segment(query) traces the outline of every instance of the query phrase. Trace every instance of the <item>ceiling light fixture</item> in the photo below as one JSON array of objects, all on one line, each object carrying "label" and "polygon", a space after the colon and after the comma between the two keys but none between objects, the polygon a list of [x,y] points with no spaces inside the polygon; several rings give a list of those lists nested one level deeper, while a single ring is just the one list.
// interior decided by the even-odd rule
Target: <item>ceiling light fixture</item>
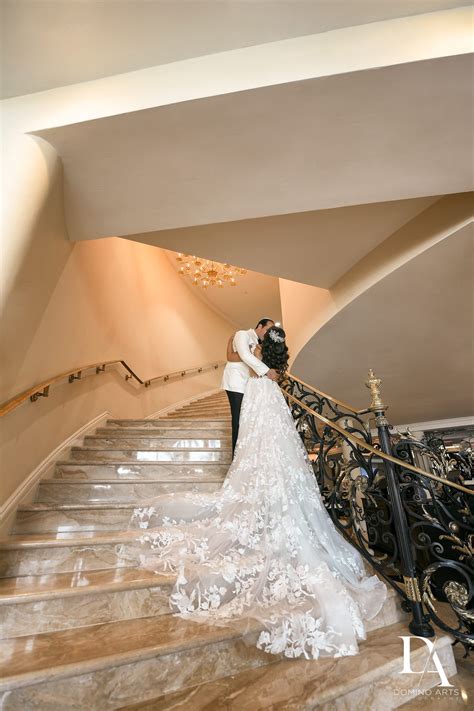
[{"label": "ceiling light fixture", "polygon": [[246,269],[234,266],[227,263],[223,264],[210,260],[202,259],[193,255],[178,253],[176,260],[180,265],[178,272],[181,276],[186,276],[192,279],[192,285],[199,286],[205,289],[212,287],[224,288],[226,284],[232,286],[237,286],[237,282],[236,277],[242,276],[248,273]]}]

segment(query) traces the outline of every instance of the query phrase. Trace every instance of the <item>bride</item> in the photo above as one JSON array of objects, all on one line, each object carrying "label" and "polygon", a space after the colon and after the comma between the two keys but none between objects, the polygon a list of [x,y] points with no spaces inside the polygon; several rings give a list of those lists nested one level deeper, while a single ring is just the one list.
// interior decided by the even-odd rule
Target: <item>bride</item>
[{"label": "bride", "polygon": [[[267,377],[250,377],[243,399],[238,440],[234,458],[220,492],[210,494],[175,494],[160,496],[146,507],[135,510],[131,524],[147,530],[140,536],[142,565],[156,572],[176,572],[177,578],[170,600],[171,609],[184,618],[222,625],[254,621],[259,631],[257,647],[269,653],[313,659],[323,656],[339,657],[358,653],[357,639],[365,639],[364,620],[372,619],[381,608],[386,596],[386,586],[374,575],[367,575],[362,557],[338,532],[324,507],[311,465],[279,385]],[[289,362],[284,330],[273,325],[253,353],[267,365],[283,375]]]}]

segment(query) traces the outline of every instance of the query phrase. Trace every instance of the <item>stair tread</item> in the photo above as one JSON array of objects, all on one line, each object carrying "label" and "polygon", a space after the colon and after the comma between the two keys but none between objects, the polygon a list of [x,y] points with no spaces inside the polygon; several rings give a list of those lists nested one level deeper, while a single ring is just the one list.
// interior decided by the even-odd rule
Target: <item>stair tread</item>
[{"label": "stair tread", "polygon": [[99,447],[75,446],[70,449],[73,451],[89,451],[93,452],[112,451],[155,451],[163,453],[181,453],[204,452],[208,452],[231,451],[231,446],[215,448],[217,447],[197,447],[161,449],[148,449],[144,447],[133,447],[127,446],[125,442],[122,446]]},{"label": "stair tread", "polygon": [[[107,420],[107,424],[118,423],[133,423],[134,425],[138,425],[143,423],[148,424],[156,424],[159,426],[170,421],[166,416],[160,419],[140,420]],[[230,414],[229,417],[223,418],[209,418],[206,420],[201,420],[204,422],[215,423],[226,422],[230,420]],[[191,424],[195,424],[195,419],[190,420]],[[182,418],[182,421],[185,423],[187,418]]]},{"label": "stair tread", "polygon": [[[297,659],[286,660],[245,670],[239,673],[185,688],[160,696],[148,701],[121,707],[121,711],[163,711],[173,708],[181,708],[187,711],[203,711],[209,709],[216,711],[254,711],[258,708],[274,711],[296,711],[318,707],[331,702],[364,685],[368,685],[388,676],[389,672],[401,668],[402,656],[401,640],[397,636],[408,633],[404,624],[399,624],[371,632],[361,646],[361,653],[357,657],[323,658],[316,661]],[[425,647],[421,640],[413,638],[412,651]],[[449,638],[445,635],[437,643],[450,644]]]},{"label": "stair tread", "polygon": [[65,479],[57,478],[49,480],[43,480],[39,486],[51,485],[56,486],[64,485],[87,486],[107,485],[111,484],[116,485],[127,485],[131,486],[143,484],[172,484],[176,483],[183,484],[200,484],[222,482],[224,477],[221,474],[198,479],[194,478],[181,478],[178,476],[167,479],[116,479],[112,478],[96,479]]},{"label": "stair tread", "polygon": [[[58,466],[65,466],[80,467],[90,465],[95,465],[114,466],[122,464],[125,465],[135,464],[140,466],[144,465],[145,466],[156,465],[157,461],[147,460],[133,462],[118,459],[114,460],[110,460],[92,459],[76,460],[61,460],[55,463]],[[222,462],[211,461],[205,461],[201,462],[191,463],[196,465],[210,467],[223,466]],[[172,466],[183,466],[183,462],[169,461],[159,462],[161,465]],[[95,452],[102,450],[88,450]]]},{"label": "stair tread", "polygon": [[117,543],[124,542],[135,539],[139,533],[138,531],[65,531],[49,533],[33,534],[12,534],[6,539],[0,541],[0,550],[9,550],[21,548],[50,547],[73,546],[90,546],[96,544]]},{"label": "stair tread", "polygon": [[82,571],[35,576],[21,576],[12,578],[0,579],[0,605],[5,604],[28,602],[70,595],[79,595],[141,588],[146,587],[170,586],[174,583],[175,575],[160,575],[141,568],[128,567],[102,570]]},{"label": "stair tread", "polygon": [[143,508],[144,506],[138,502],[126,503],[100,502],[101,503],[69,504],[45,503],[40,503],[26,504],[18,507],[17,511],[26,512],[42,511],[59,510],[63,511],[78,510],[98,510],[111,509],[115,510],[128,509],[132,511],[137,508]]},{"label": "stair tread", "polygon": [[[156,656],[160,656],[242,636],[240,629],[205,624],[183,619],[174,615],[159,616],[99,624],[86,627],[8,639],[3,642],[0,666],[0,689],[8,689],[61,677],[66,677]],[[397,635],[406,633],[406,625],[400,623],[369,633],[358,665],[374,675],[374,666],[380,666],[380,656],[391,661],[401,659],[401,645]],[[312,662],[295,662],[298,666],[303,663],[311,666],[314,673],[322,675],[323,664],[325,670],[334,670],[334,665],[349,657],[321,659],[316,665]],[[219,683],[230,683],[237,677],[228,677],[227,682],[222,678]],[[293,659],[288,668],[297,668]],[[421,640],[416,640],[414,647],[422,645]],[[334,684],[336,678],[332,677],[328,682]],[[371,649],[375,650],[373,654],[366,653]],[[218,682],[210,682],[210,688]]]},{"label": "stair tread", "polygon": [[[142,430],[130,428],[128,431],[119,430],[120,434],[126,436],[123,438],[138,439],[157,439],[161,441],[174,440],[186,441],[205,440],[227,440],[228,436],[211,436],[211,434],[204,436],[181,436],[177,435],[169,436],[161,435],[157,436],[150,430]],[[113,429],[105,431],[102,430],[99,434],[91,435],[87,435],[88,439],[100,440],[105,439],[122,439],[122,437],[117,437],[117,431]],[[171,431],[168,428],[167,434]]]},{"label": "stair tread", "polygon": [[[159,420],[135,420],[113,421],[108,420],[97,429],[105,429],[113,431],[120,431],[123,429],[139,429],[141,428],[149,430],[158,429],[170,430],[175,429],[180,429],[179,424],[175,424],[173,428],[167,426],[169,420],[165,417]],[[223,424],[219,423],[217,429],[231,429],[231,425],[225,423]],[[202,427],[197,428],[193,426],[196,423],[192,422],[189,427],[185,427],[182,429],[202,429]],[[217,428],[212,426],[214,423],[214,417],[210,422],[208,429],[211,431]]]},{"label": "stair tread", "polygon": [[[224,426],[213,429],[202,427],[195,428],[179,427],[145,428],[122,427],[98,428],[95,436],[108,437],[150,437],[164,439],[192,439],[196,437],[201,438],[225,439],[231,436],[231,427]],[[203,434],[195,435],[196,431]],[[178,434],[183,432],[187,434]]]},{"label": "stair tread", "polygon": [[45,633],[3,640],[0,661],[0,691],[56,678],[80,674],[107,667],[180,651],[241,636],[237,629],[188,621],[172,614],[99,624],[85,627]]},{"label": "stair tread", "polygon": [[186,419],[183,417],[170,413],[167,417],[167,423],[175,420],[178,422],[230,422],[230,413],[228,417],[220,417],[206,418],[199,415],[195,415]]},{"label": "stair tread", "polygon": [[[166,441],[176,441],[174,440],[185,441],[208,440],[216,441],[227,440],[229,437],[217,436],[211,434],[204,436],[177,436],[176,434],[168,436],[169,430],[166,435],[155,436],[153,432],[144,430],[143,431],[131,429],[127,437],[133,439],[154,439]],[[87,439],[97,440],[110,439],[122,439],[122,437],[117,437],[115,430],[111,429],[104,433],[89,435],[86,436]],[[121,430],[120,430],[120,435],[125,433]],[[145,431],[145,435],[141,433]]]}]

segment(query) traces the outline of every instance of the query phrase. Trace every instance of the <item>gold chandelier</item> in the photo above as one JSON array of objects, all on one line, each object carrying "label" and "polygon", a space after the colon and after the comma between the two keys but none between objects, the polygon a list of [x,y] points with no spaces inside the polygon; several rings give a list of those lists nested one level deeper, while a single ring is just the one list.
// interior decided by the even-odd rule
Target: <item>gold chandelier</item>
[{"label": "gold chandelier", "polygon": [[181,276],[187,276],[191,278],[193,285],[200,286],[205,289],[212,287],[224,288],[226,284],[232,286],[237,286],[236,277],[245,275],[247,270],[239,267],[235,267],[227,263],[223,264],[210,260],[202,259],[193,255],[178,253],[176,260],[180,265],[178,272]]}]

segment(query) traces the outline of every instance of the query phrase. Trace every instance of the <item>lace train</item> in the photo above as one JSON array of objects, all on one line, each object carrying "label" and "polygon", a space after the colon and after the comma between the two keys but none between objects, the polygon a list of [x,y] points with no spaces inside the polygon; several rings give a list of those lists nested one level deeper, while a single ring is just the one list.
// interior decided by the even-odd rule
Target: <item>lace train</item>
[{"label": "lace train", "polygon": [[374,618],[386,598],[386,586],[375,576],[368,576],[361,556],[338,532],[326,511],[309,460],[279,386],[266,378],[250,378],[242,404],[239,438],[234,459],[221,490],[213,494],[174,494],[161,496],[147,506],[135,510],[131,526],[146,529],[140,538],[140,564],[156,572],[176,571],[177,579],[170,600],[172,610],[184,617],[215,624],[230,624],[234,621],[258,620],[261,631],[256,645],[267,652],[295,657],[343,656],[357,653],[357,639],[365,639],[364,620]]}]

